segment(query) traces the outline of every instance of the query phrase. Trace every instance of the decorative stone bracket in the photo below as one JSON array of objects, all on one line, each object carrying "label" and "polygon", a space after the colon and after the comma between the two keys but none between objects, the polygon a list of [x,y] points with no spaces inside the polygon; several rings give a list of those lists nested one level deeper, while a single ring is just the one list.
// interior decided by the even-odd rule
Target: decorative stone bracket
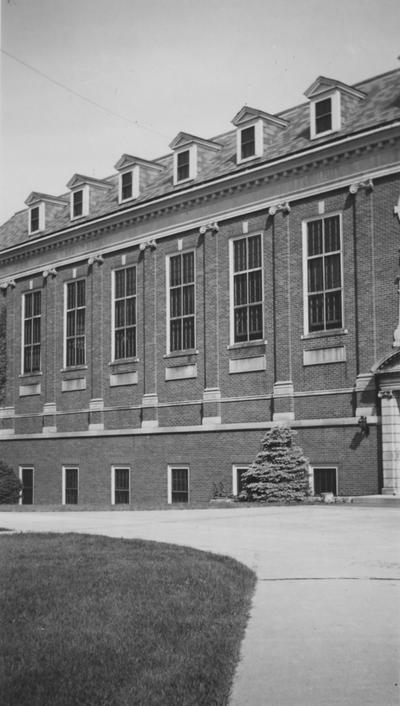
[{"label": "decorative stone bracket", "polygon": [[278,212],[282,212],[286,214],[290,212],[291,209],[288,201],[286,201],[271,206],[269,209],[269,215],[274,216]]},{"label": "decorative stone bracket", "polygon": [[374,185],[372,179],[368,179],[368,180],[352,183],[349,188],[350,193],[352,194],[356,194],[359,190],[360,189],[365,189],[366,191],[370,191],[374,189]]},{"label": "decorative stone bracket", "polygon": [[200,235],[205,235],[206,231],[211,231],[212,233],[216,233],[219,231],[219,227],[217,222],[211,222],[201,226],[199,230]]}]

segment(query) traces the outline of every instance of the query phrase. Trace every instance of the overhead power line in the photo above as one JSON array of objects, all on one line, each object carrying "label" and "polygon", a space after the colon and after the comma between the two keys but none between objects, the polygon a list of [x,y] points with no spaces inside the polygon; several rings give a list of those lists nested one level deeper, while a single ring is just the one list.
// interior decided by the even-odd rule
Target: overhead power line
[{"label": "overhead power line", "polygon": [[114,111],[96,102],[52,77],[16,56],[3,49],[0,49],[1,52],[10,58],[37,74],[41,76],[50,82],[62,89],[65,90],[75,96],[113,116],[130,123],[141,129],[151,132],[165,138],[169,137],[140,122],[121,115]]}]

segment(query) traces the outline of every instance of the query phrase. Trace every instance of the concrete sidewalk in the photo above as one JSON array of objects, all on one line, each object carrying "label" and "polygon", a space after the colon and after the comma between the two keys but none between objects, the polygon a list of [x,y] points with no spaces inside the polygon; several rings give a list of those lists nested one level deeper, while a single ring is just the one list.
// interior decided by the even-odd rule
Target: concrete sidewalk
[{"label": "concrete sidewalk", "polygon": [[170,542],[229,555],[247,564],[256,571],[258,579],[250,618],[242,646],[241,659],[235,676],[231,706],[399,706],[400,622],[400,572],[399,513],[397,507],[366,507],[343,504],[328,506],[123,512],[1,513],[0,526],[23,531],[73,531]]}]

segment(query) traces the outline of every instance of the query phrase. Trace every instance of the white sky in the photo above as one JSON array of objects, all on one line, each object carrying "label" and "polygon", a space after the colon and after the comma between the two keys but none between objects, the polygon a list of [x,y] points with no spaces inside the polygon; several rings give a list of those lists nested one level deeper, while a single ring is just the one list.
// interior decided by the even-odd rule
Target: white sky
[{"label": "white sky", "polygon": [[[400,66],[400,0],[1,0],[1,97],[2,101],[0,223],[22,208],[31,190],[57,194],[66,193],[66,183],[75,172],[102,178],[113,173],[115,163],[123,152],[151,159],[169,152],[168,145],[180,130],[207,138],[231,129],[231,118],[245,104],[273,113],[305,101],[303,92],[320,73],[350,84]],[[80,99],[7,56],[6,51],[87,98],[129,119],[122,120]]]}]

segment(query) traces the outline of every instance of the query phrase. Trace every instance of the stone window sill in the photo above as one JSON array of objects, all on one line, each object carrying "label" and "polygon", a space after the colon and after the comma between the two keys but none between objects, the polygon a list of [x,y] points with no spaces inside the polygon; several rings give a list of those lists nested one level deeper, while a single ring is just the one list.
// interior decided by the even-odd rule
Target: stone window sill
[{"label": "stone window sill", "polygon": [[348,334],[348,329],[330,329],[332,330],[319,331],[301,335],[301,340],[310,340],[330,337],[346,335]]}]

